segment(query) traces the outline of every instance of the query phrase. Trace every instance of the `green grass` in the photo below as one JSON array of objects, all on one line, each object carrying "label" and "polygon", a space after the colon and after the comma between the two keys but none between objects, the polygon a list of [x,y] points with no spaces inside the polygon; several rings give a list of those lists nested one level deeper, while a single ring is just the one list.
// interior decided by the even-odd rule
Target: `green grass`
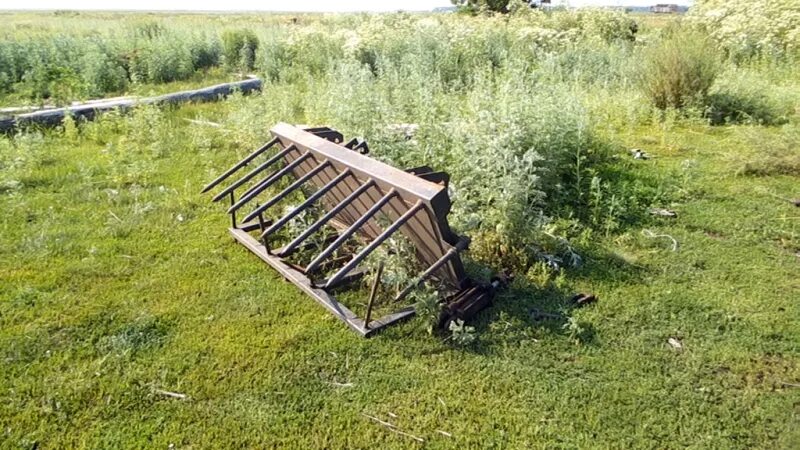
[{"label": "green grass", "polygon": [[[109,114],[92,123],[46,131],[28,130],[0,138],[0,449],[99,448],[718,448],[800,448],[800,210],[788,201],[800,197],[800,80],[792,57],[728,61],[710,93],[725,96],[723,126],[710,126],[702,110],[657,111],[633,82],[642,53],[673,22],[645,21],[636,42],[612,37],[627,30],[627,15],[567,12],[510,18],[404,15],[300,16],[297,25],[286,16],[160,15],[157,21],[181,29],[253,27],[263,43],[255,68],[265,79],[264,94],[166,111],[144,106],[127,116]],[[455,200],[449,223],[474,239],[467,266],[475,272],[515,268],[516,279],[474,323],[480,340],[466,348],[427,334],[425,320],[411,320],[364,341],[228,236],[225,209],[198,192],[206,182],[268,139],[270,126],[278,121],[326,125],[369,139],[372,155],[400,167],[428,164],[451,172]],[[15,15],[5,38],[14,41],[16,34],[81,33],[96,28],[107,34],[122,20],[117,14],[27,14]],[[135,86],[141,95],[216,83],[226,72],[216,69],[173,84]],[[564,256],[576,251],[585,264],[554,271],[543,264],[544,255]],[[417,123],[420,131],[410,141],[386,131],[394,123]],[[567,303],[574,292],[596,292],[600,301],[577,309]],[[532,309],[563,313],[564,320],[533,320]],[[650,206],[676,210],[676,219],[650,217]],[[379,417],[424,442],[394,432],[364,415]],[[642,148],[651,159],[633,160],[631,148]],[[201,126],[183,119],[217,121],[222,127]],[[565,32],[555,39],[537,26]],[[357,314],[363,301],[349,296]]]},{"label": "green grass", "polygon": [[[167,130],[189,140],[158,152],[147,137],[113,129],[142,118],[103,121],[74,134],[18,138],[16,150],[5,147],[4,155],[19,153],[27,161],[5,169],[0,242],[0,365],[0,448],[146,448],[269,447],[316,448],[414,447],[443,448],[603,447],[790,448],[797,445],[799,389],[783,384],[800,382],[800,313],[796,299],[800,266],[797,209],[778,197],[797,196],[797,173],[760,176],[738,176],[731,156],[758,158],[758,142],[781,136],[780,128],[679,126],[653,134],[653,128],[628,129],[609,138],[622,145],[642,147],[655,158],[635,165],[642,172],[685,172],[676,203],[677,220],[657,219],[608,238],[598,238],[584,250],[588,263],[547,288],[516,283],[477,322],[481,342],[472,349],[455,349],[427,335],[419,320],[399,325],[370,340],[362,340],[229,237],[224,212],[198,193],[205,180],[248,149],[176,118],[197,115],[225,120],[217,105],[193,107],[158,117]],[[601,297],[596,305],[566,312],[583,330],[571,333],[558,321],[533,322],[529,308],[554,309],[573,291],[593,291]],[[363,414],[377,416],[426,441],[422,445],[367,419]],[[644,238],[643,229],[673,236],[681,246],[673,253],[667,240]],[[116,155],[115,142],[128,143],[131,155]],[[184,401],[159,394],[157,389],[187,394]],[[684,349],[675,350],[666,343],[671,336],[681,340]]]}]

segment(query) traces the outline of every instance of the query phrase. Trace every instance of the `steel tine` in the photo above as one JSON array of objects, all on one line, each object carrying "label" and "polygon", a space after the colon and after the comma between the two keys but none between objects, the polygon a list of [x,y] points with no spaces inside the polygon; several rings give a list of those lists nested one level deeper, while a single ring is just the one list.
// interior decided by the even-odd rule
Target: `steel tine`
[{"label": "steel tine", "polygon": [[385,262],[381,261],[378,267],[375,275],[375,279],[372,285],[364,321],[364,327],[369,329],[369,324],[371,320],[371,315],[374,303],[380,284],[381,277],[384,269],[384,263]]},{"label": "steel tine", "polygon": [[273,138],[273,139],[240,161],[214,180],[204,187],[201,193],[205,193],[251,162],[255,158],[274,145],[279,142],[278,138]]},{"label": "steel tine", "polygon": [[362,250],[350,261],[328,280],[325,286],[326,289],[335,285],[351,271],[365,258],[377,248],[381,244],[393,234],[421,209],[423,205],[422,201],[419,201],[408,210]]},{"label": "steel tine", "polygon": [[457,242],[456,246],[450,249],[441,257],[418,277],[413,283],[408,286],[395,297],[394,301],[398,301],[401,300],[420,284],[425,281],[460,252],[465,249],[469,242],[467,239],[462,239]]},{"label": "steel tine", "polygon": [[287,223],[320,198],[345,178],[350,175],[350,169],[348,168],[310,196],[301,204],[295,208],[285,216],[277,221],[262,233],[260,237],[264,238],[280,229]]},{"label": "steel tine", "polygon": [[228,214],[234,212],[253,199],[259,194],[272,185],[285,175],[293,170],[311,156],[311,152],[306,152],[264,181],[256,188],[251,191],[246,195],[242,196],[238,201],[227,210]]},{"label": "steel tine", "polygon": [[310,273],[317,269],[322,262],[328,257],[348,239],[397,194],[396,190],[392,188],[362,216],[357,220],[320,254],[312,260],[306,268],[306,273]]},{"label": "steel tine", "polygon": [[313,169],[298,179],[278,194],[257,208],[242,220],[246,222],[249,220],[262,213],[290,194],[325,168],[331,164],[328,160],[325,160]]},{"label": "steel tine", "polygon": [[212,200],[216,202],[223,198],[228,194],[254,177],[259,173],[279,160],[297,147],[293,144],[291,144],[263,163],[229,186],[224,190],[215,196]]},{"label": "steel tine", "polygon": [[[282,169],[276,169],[270,173],[262,179],[256,183],[240,194],[240,198],[248,195],[256,189],[260,188],[262,185],[264,183],[270,179]],[[236,203],[233,201],[232,205]]]},{"label": "steel tine", "polygon": [[230,213],[237,210],[242,206],[247,203],[260,193],[269,187],[289,172],[285,169],[291,165],[290,171],[298,166],[293,164],[298,161],[303,162],[305,154],[288,163],[290,164],[272,172],[242,193],[237,201],[232,204],[226,212]]},{"label": "steel tine", "polygon": [[278,255],[282,257],[289,255],[306,239],[338,214],[358,197],[370,188],[375,184],[374,180],[370,179],[363,184],[344,199],[327,213],[313,224],[305,231],[286,246]]}]

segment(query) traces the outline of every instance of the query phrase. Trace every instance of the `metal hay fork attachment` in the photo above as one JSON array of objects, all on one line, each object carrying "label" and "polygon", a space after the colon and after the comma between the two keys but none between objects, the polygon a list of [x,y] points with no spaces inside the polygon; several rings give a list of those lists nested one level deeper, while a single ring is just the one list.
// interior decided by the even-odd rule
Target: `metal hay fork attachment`
[{"label": "metal hay fork attachment", "polygon": [[[420,266],[425,268],[393,298],[398,303],[423,282],[432,280],[456,296],[476,290],[476,286],[465,274],[459,254],[468,246],[468,239],[454,234],[446,221],[451,205],[447,190],[448,175],[425,167],[403,171],[366,156],[368,148],[365,142],[354,139],[345,143],[342,134],[330,128],[299,128],[282,122],[271,129],[273,139],[240,161],[205,187],[203,192],[207,192],[229,179],[236,179],[214,196],[214,201],[229,199],[230,231],[234,238],[364,337],[416,313],[411,305],[373,321],[371,316],[377,281],[373,287],[364,319],[360,318],[336,299],[332,293],[365,273],[359,267],[370,254],[389,239],[401,235],[411,243]],[[280,248],[270,248],[271,239],[312,207],[321,211],[316,220]],[[322,241],[314,257],[303,267],[289,260],[293,254],[308,249],[310,237],[324,228],[335,230],[335,234]],[[265,217],[266,212],[288,197],[297,198],[299,193],[302,198],[300,204],[274,219]],[[260,198],[272,186],[282,186],[277,195]],[[323,268],[337,267],[326,277],[315,282]],[[481,309],[486,303],[486,289],[477,294]]]}]

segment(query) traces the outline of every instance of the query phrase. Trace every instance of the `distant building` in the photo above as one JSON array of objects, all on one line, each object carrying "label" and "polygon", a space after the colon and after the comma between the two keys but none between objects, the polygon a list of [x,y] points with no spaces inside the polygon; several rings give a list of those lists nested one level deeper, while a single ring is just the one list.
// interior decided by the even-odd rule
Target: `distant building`
[{"label": "distant building", "polygon": [[677,4],[657,4],[650,7],[650,11],[654,13],[677,13],[681,10]]}]

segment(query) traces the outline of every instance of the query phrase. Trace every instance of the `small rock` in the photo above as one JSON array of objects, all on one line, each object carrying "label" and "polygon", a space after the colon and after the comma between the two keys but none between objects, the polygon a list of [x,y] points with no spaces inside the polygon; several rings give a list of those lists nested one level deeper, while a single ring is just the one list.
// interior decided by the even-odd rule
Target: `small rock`
[{"label": "small rock", "polygon": [[651,215],[664,217],[675,218],[677,217],[677,213],[674,211],[662,208],[651,208],[648,210]]},{"label": "small rock", "polygon": [[419,124],[398,123],[400,124],[391,124],[386,127],[389,131],[401,134],[408,140],[414,137],[417,132],[419,128]]},{"label": "small rock", "polygon": [[547,266],[551,269],[556,270],[560,270],[563,260],[557,256],[543,253],[542,252],[541,256]]},{"label": "small rock", "polygon": [[579,293],[574,296],[571,300],[575,305],[581,307],[596,302],[598,299],[596,295],[594,294]]},{"label": "small rock", "polygon": [[667,341],[669,345],[675,349],[682,349],[682,343],[676,338],[670,337]]}]

